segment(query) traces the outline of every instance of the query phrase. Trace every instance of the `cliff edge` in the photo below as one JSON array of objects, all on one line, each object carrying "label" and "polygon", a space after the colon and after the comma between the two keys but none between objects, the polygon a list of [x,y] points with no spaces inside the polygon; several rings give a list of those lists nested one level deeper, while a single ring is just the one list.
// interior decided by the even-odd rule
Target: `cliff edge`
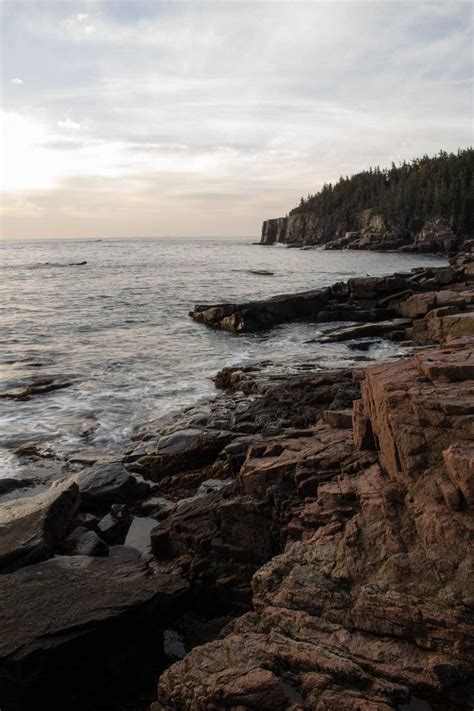
[{"label": "cliff edge", "polygon": [[305,199],[285,217],[265,220],[262,227],[261,244],[270,245],[279,243],[291,246],[321,246],[327,249],[358,249],[382,251],[432,252],[453,253],[461,250],[474,236],[474,150],[467,149],[456,154],[441,153],[433,158],[426,157],[383,170],[377,168],[357,174],[349,178],[341,178],[335,185],[325,185],[321,191]]}]

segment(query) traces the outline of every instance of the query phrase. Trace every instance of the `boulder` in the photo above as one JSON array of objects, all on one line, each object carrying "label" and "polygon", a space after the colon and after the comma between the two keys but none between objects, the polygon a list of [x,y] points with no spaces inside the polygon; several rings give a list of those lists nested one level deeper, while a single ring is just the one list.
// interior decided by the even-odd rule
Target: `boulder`
[{"label": "boulder", "polygon": [[85,511],[101,511],[109,509],[112,504],[128,504],[144,498],[150,492],[150,484],[139,477],[132,474],[119,462],[91,466],[74,475],[73,479],[78,485],[81,496],[81,509]]},{"label": "boulder", "polygon": [[45,492],[34,496],[11,500],[0,503],[0,571],[5,572],[15,570],[25,565],[29,565],[48,558],[65,536],[79,504],[79,488],[74,482],[67,481],[62,483],[55,484]]},{"label": "boulder", "polygon": [[144,474],[148,479],[157,480],[163,477],[201,468],[213,463],[223,448],[231,442],[236,436],[233,432],[208,429],[191,428],[176,431],[141,443],[127,455],[126,461],[129,467]]},{"label": "boulder", "polygon": [[98,526],[98,534],[107,544],[112,545],[123,544],[133,520],[133,516],[127,506],[123,504],[114,504],[111,508],[110,512],[99,521]]},{"label": "boulder", "polygon": [[[2,611],[2,633],[0,639],[0,698],[5,709],[31,708],[35,705],[45,708],[68,708],[72,700],[82,693],[90,708],[95,707],[93,698],[87,696],[87,689],[95,680],[107,688],[109,675],[116,673],[114,660],[124,656],[128,648],[135,649],[131,641],[137,636],[145,643],[147,629],[152,629],[156,646],[161,643],[157,627],[165,628],[179,611],[180,602],[188,586],[179,576],[166,573],[153,574],[134,549],[119,546],[111,548],[109,557],[60,556],[0,577],[0,607]],[[113,693],[112,685],[108,690],[109,699]]]}]

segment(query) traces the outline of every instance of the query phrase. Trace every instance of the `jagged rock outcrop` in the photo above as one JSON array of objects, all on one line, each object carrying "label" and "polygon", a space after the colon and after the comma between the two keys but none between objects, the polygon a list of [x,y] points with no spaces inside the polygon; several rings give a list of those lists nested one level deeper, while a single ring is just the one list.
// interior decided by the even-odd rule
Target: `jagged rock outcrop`
[{"label": "jagged rock outcrop", "polygon": [[[278,296],[259,301],[213,305],[196,305],[190,316],[196,321],[215,328],[236,332],[248,332],[264,330],[278,324],[293,321],[380,321],[399,315],[409,318],[423,315],[410,309],[411,301],[406,301],[413,293],[419,304],[426,298],[426,312],[436,304],[448,305],[455,308],[448,316],[472,309],[472,284],[474,260],[468,255],[466,261],[454,262],[448,267],[415,269],[411,272],[384,277],[374,277],[354,278],[345,283],[337,283],[328,288],[287,295]],[[463,316],[457,330],[457,334],[469,333]],[[444,295],[443,290],[448,290],[449,294]],[[435,292],[437,301],[432,301]]]},{"label": "jagged rock outcrop", "polygon": [[392,250],[434,253],[449,253],[462,248],[463,244],[468,238],[458,235],[445,220],[430,220],[418,232],[411,234],[397,225],[388,225],[383,215],[378,214],[370,208],[347,218],[332,216],[320,218],[310,213],[295,213],[286,217],[271,219],[262,223],[261,245],[286,244],[290,246],[323,246],[327,249],[348,249],[382,251]]},{"label": "jagged rock outcrop", "polygon": [[[473,340],[465,337],[437,350],[423,350],[413,357],[369,368],[362,382],[362,398],[354,409],[354,439],[347,430],[322,424],[308,430],[267,438],[251,446],[239,480],[245,495],[273,505],[273,515],[287,539],[284,551],[264,565],[253,577],[253,611],[238,619],[222,638],[195,649],[161,676],[155,709],[190,709],[245,708],[325,711],[340,709],[388,711],[408,702],[413,695],[444,711],[467,711],[473,704],[474,589],[472,579],[472,484],[468,475],[473,469],[474,419]],[[274,502],[286,500],[283,510]]]}]

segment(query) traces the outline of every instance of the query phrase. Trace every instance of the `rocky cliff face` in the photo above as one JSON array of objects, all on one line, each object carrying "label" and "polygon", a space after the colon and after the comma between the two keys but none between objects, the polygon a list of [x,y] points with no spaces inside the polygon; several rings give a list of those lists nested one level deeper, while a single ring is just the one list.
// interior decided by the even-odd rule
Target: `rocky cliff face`
[{"label": "rocky cliff face", "polygon": [[[354,403],[351,420],[347,411],[326,412],[325,421],[308,429],[268,437],[251,446],[239,477],[242,494],[273,509],[272,517],[285,539],[283,553],[274,557],[253,575],[253,610],[236,620],[221,638],[195,649],[166,672],[159,681],[157,709],[282,709],[328,711],[339,709],[385,711],[403,708],[415,695],[440,711],[469,710],[472,705],[473,643],[472,524],[474,448],[474,386],[472,364],[474,340],[461,338],[438,350],[418,352],[414,357],[375,367],[354,376],[362,381],[362,397]],[[256,528],[255,541],[261,540]]]},{"label": "rocky cliff face", "polygon": [[425,252],[437,252],[448,253],[460,248],[465,240],[457,235],[445,221],[439,220],[427,222],[419,232],[410,234],[399,225],[389,225],[381,214],[376,214],[371,208],[344,219],[333,217],[319,218],[310,213],[299,213],[280,218],[265,221],[262,226],[261,245],[284,244],[291,246],[323,246],[327,249],[365,249],[379,251],[391,250]]}]

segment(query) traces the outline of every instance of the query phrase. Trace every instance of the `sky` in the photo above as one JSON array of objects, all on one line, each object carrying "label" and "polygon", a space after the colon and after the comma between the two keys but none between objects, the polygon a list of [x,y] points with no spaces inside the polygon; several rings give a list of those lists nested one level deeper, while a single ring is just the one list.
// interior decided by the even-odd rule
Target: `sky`
[{"label": "sky", "polygon": [[316,192],[323,184],[372,166],[473,145],[473,3],[444,0],[436,3],[375,0],[370,2],[223,1],[162,2],[158,0],[5,0],[0,4],[2,58],[1,111],[1,236],[8,239],[51,238],[205,236],[259,236],[262,220],[286,214],[305,195]]}]

